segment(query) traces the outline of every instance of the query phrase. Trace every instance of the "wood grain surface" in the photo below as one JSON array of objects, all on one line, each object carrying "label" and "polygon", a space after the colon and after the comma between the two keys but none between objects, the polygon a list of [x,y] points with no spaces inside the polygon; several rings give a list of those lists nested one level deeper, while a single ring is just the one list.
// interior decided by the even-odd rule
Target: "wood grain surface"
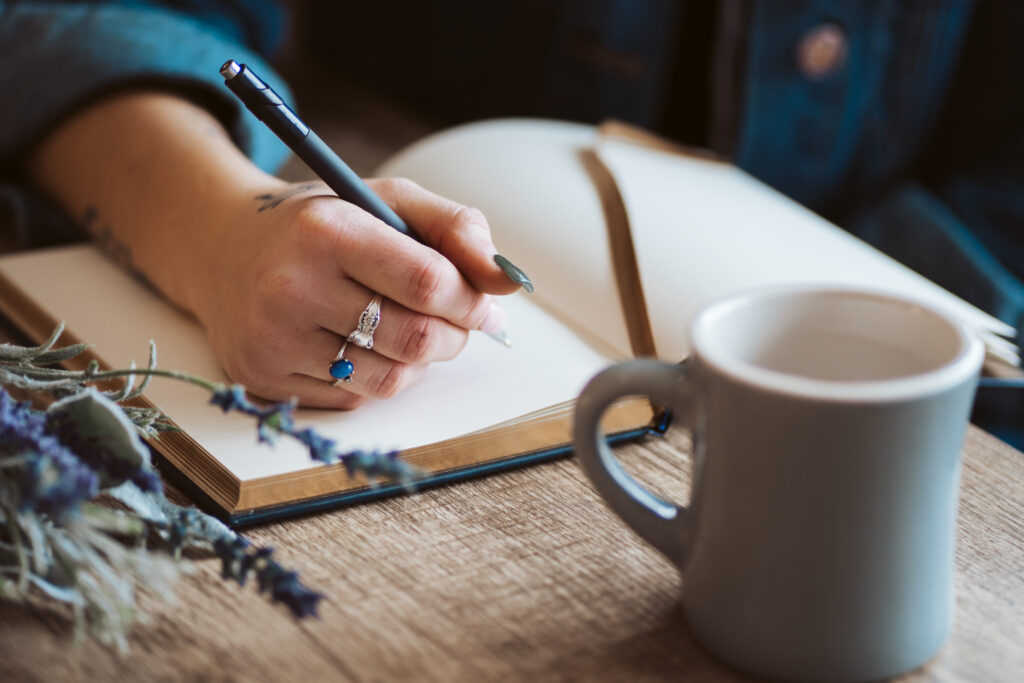
[{"label": "wood grain surface", "polygon": [[[673,566],[635,537],[606,507],[587,484],[575,460],[568,459],[463,484],[254,529],[248,533],[255,542],[274,546],[283,562],[300,570],[305,581],[330,597],[321,603],[321,618],[298,622],[253,591],[220,581],[216,558],[198,560],[195,572],[179,581],[175,604],[144,597],[154,616],[132,632],[130,655],[123,657],[95,642],[73,645],[69,614],[41,606],[0,603],[0,681],[129,680],[202,681],[308,681],[649,680],[728,681],[751,680],[709,657],[692,639],[677,600],[682,579]],[[957,554],[958,610],[952,639],[932,663],[899,679],[909,681],[1024,681],[1024,455],[972,426],[966,442]],[[617,449],[624,463],[639,479],[678,499],[685,499],[688,471],[686,435],[673,429],[665,439],[653,438]]]}]

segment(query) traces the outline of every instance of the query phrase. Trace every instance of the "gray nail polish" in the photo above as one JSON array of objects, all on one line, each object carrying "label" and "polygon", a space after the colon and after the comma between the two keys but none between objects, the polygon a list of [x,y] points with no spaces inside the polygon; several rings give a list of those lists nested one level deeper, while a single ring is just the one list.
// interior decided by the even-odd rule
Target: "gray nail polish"
[{"label": "gray nail polish", "polygon": [[495,254],[493,258],[495,262],[513,282],[521,285],[526,292],[531,293],[534,291],[534,285],[525,273],[506,258],[499,254]]}]

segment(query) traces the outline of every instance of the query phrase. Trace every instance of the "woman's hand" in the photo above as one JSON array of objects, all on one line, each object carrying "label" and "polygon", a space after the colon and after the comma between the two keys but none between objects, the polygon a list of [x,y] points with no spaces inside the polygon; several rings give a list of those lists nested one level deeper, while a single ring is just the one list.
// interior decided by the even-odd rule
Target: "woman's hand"
[{"label": "woman's hand", "polygon": [[[388,398],[411,384],[431,362],[451,360],[463,349],[470,330],[498,331],[506,315],[490,293],[508,293],[516,288],[493,262],[494,249],[484,215],[431,193],[404,179],[370,180],[371,187],[395,209],[426,243],[420,244],[336,196],[320,182],[278,186],[254,195],[227,219],[213,250],[215,268],[194,274],[193,308],[207,330],[220,362],[231,377],[262,397],[280,400],[296,395],[304,405],[353,408],[367,397]],[[344,356],[355,365],[351,383],[335,384],[327,369],[376,292],[384,296],[371,350],[348,344]]]},{"label": "woman's hand", "polygon": [[[505,315],[492,296],[517,289],[493,261],[494,250],[484,216],[402,180],[371,180],[371,185],[424,240],[420,244],[337,197],[319,183],[290,185],[259,170],[238,150],[214,116],[187,101],[165,93],[128,92],[99,101],[63,123],[33,151],[29,169],[33,182],[61,205],[127,266],[141,273],[168,298],[196,316],[208,332],[215,353],[230,377],[257,395],[277,401],[297,397],[303,405],[351,409],[367,397],[390,397],[409,385],[429,363],[453,358],[464,347],[470,330],[497,330]],[[385,297],[372,350],[349,344],[344,354],[355,366],[352,383],[335,386],[327,369],[376,292]]]}]

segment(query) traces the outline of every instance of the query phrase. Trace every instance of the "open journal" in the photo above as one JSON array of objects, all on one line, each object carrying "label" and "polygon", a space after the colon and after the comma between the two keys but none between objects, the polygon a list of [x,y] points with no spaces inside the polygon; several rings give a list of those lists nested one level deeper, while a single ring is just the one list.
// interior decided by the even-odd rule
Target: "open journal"
[{"label": "open journal", "polygon": [[[417,384],[392,399],[368,402],[354,411],[298,410],[296,420],[338,440],[342,448],[402,449],[404,458],[432,472],[426,483],[442,483],[568,453],[573,400],[590,377],[608,364],[631,356],[652,355],[675,362],[687,355],[685,328],[694,311],[710,301],[741,288],[795,281],[854,284],[899,292],[943,308],[980,332],[994,355],[1013,361],[1016,348],[1002,338],[1014,329],[964,303],[726,163],[669,149],[621,127],[602,128],[540,120],[499,120],[466,125],[425,138],[387,161],[378,174],[407,176],[434,191],[482,209],[488,216],[498,249],[527,272],[537,287],[534,295],[517,294],[505,299],[512,349],[476,332],[456,360],[432,365]],[[160,366],[226,382],[198,324],[92,247],[79,245],[0,257],[0,310],[31,337],[42,341],[61,319],[68,324],[63,342],[85,341],[93,345],[89,353],[108,368],[146,363],[149,339],[156,341]],[[146,401],[162,410],[182,431],[163,435],[151,445],[191,485],[186,488],[226,520],[239,525],[392,493],[397,486],[368,487],[367,482],[349,477],[342,466],[313,463],[304,448],[281,439],[274,447],[258,444],[252,420],[210,407],[202,389],[159,378],[146,390]],[[619,403],[605,417],[605,430],[628,438],[660,427],[661,417],[645,399]]]}]

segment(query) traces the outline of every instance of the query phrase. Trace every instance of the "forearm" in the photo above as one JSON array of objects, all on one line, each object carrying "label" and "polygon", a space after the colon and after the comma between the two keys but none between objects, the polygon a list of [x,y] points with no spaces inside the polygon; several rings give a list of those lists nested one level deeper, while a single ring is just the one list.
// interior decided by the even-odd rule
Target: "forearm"
[{"label": "forearm", "polygon": [[110,97],[77,114],[49,135],[29,156],[29,172],[33,183],[52,198],[118,259],[146,276],[166,296],[197,315],[202,291],[202,274],[187,267],[202,262],[199,254],[216,254],[225,247],[223,241],[239,237],[228,233],[234,217],[244,210],[253,211],[253,196],[285,183],[259,170],[233,143],[218,120],[201,108],[172,94],[137,92]]},{"label": "forearm", "polygon": [[[182,99],[157,92],[114,96],[78,113],[55,130],[29,156],[30,179],[125,262],[142,273],[169,298],[193,314],[206,329],[213,350],[228,376],[262,397],[284,401],[294,396],[307,405],[352,408],[367,396],[389,397],[414,381],[429,363],[455,357],[466,342],[470,329],[498,330],[505,316],[487,292],[500,293],[516,288],[490,257],[495,253],[483,215],[400,179],[371,181],[373,188],[424,238],[426,245],[408,238],[350,203],[341,200],[320,183],[289,184],[262,171],[240,152],[214,116]],[[345,357],[360,368],[353,383],[334,387],[328,367],[374,293],[384,297],[380,324],[372,349],[353,346]]]}]

